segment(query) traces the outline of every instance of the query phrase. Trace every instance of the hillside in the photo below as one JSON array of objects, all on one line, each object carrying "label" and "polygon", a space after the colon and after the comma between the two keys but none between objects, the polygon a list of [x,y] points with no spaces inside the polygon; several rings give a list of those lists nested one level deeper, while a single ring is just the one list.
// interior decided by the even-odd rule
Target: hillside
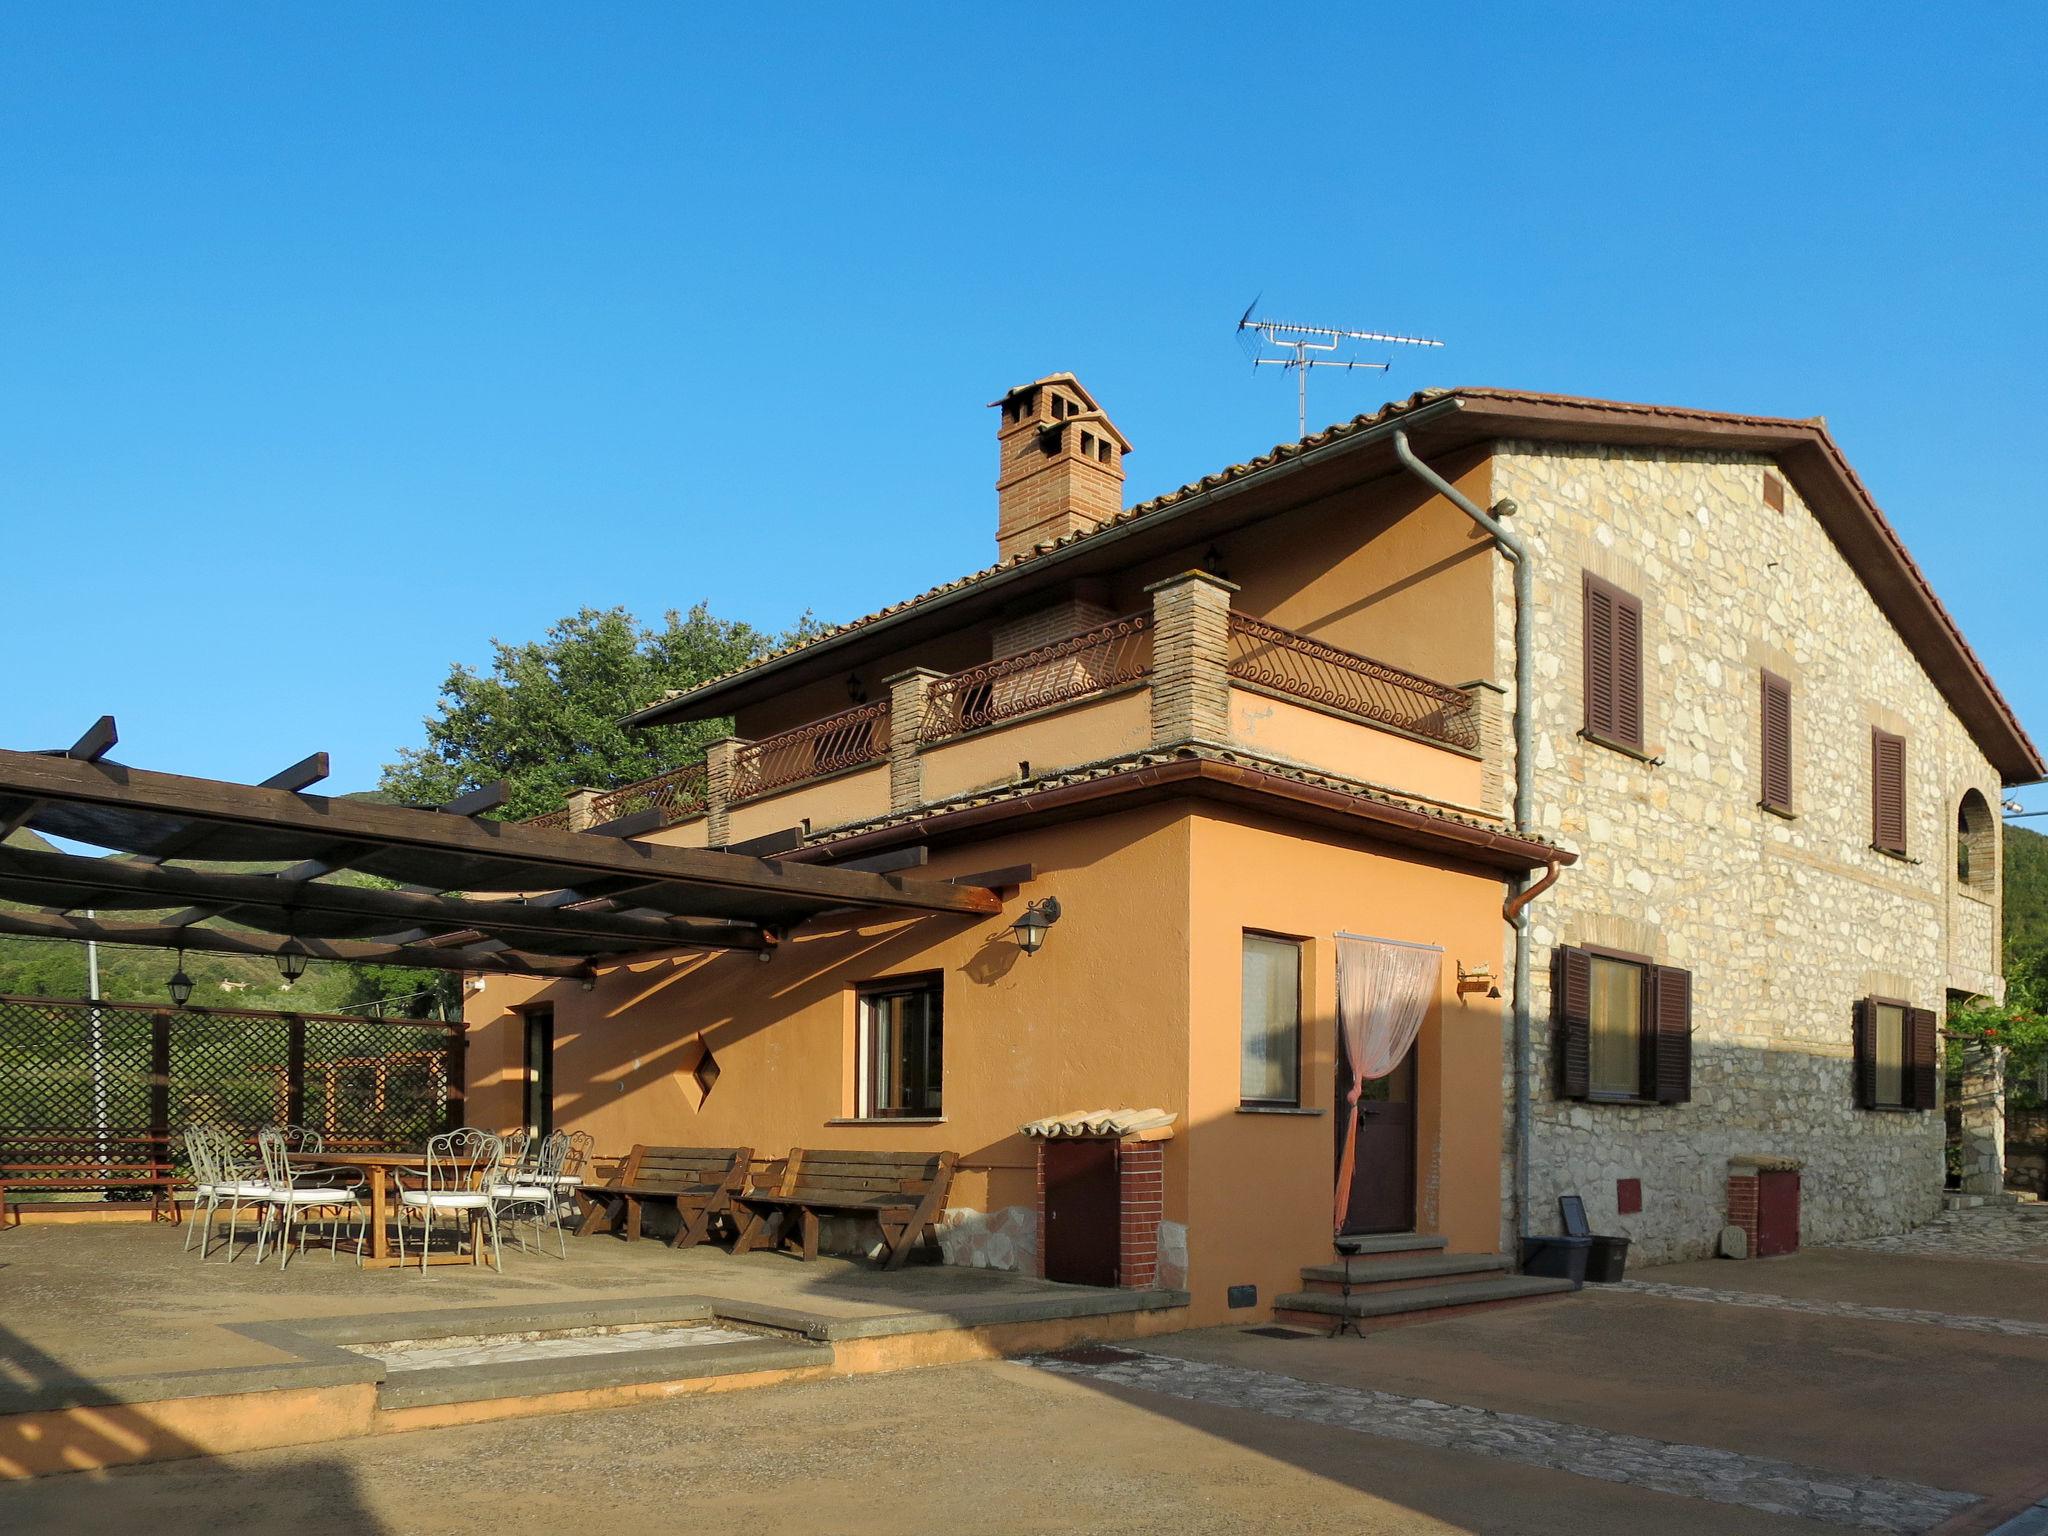
[{"label": "hillside", "polygon": [[2048,951],[2048,836],[2008,823],[2005,828],[2004,925],[2008,962]]}]

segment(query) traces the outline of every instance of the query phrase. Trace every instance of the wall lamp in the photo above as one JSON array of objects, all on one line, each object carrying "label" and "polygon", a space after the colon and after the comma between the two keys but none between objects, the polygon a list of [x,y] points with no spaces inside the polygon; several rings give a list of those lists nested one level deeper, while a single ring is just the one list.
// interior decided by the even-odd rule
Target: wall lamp
[{"label": "wall lamp", "polygon": [[1048,897],[1030,903],[1011,928],[1023,953],[1028,956],[1036,954],[1042,946],[1047,930],[1061,918],[1062,910],[1057,897]]}]

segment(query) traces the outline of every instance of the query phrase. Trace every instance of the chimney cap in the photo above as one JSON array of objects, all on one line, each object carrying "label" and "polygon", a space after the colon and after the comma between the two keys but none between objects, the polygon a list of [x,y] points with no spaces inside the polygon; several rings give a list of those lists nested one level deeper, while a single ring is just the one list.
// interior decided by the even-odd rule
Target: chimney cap
[{"label": "chimney cap", "polygon": [[1127,455],[1132,451],[1132,445],[1109,419],[1093,396],[1072,372],[1062,371],[1012,387],[999,398],[987,403],[990,408],[1002,407],[1019,395],[1056,384],[1078,396],[1084,407],[1083,415],[1064,420],[1087,420],[1105,430],[1115,441],[1120,452]]}]

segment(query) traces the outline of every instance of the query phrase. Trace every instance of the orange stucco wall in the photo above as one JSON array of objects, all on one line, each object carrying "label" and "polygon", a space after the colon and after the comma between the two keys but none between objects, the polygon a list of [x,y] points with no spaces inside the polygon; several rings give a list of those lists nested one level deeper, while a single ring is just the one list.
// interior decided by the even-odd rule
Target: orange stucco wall
[{"label": "orange stucco wall", "polygon": [[[1193,823],[1189,1124],[1182,1146],[1190,1195],[1189,1282],[1196,1316],[1214,1320],[1231,1284],[1258,1284],[1262,1307],[1281,1291],[1298,1289],[1300,1266],[1330,1258],[1336,1136],[1336,934],[1344,932],[1444,946],[1442,987],[1417,1041],[1416,1230],[1443,1233],[1454,1250],[1488,1252],[1496,1248],[1500,1186],[1501,1004],[1478,993],[1457,997],[1456,964],[1488,964],[1498,952],[1502,883],[1494,873],[1458,869],[1258,816],[1203,813]],[[1239,1113],[1241,935],[1247,928],[1304,940],[1301,1099],[1314,1116]]]},{"label": "orange stucco wall", "polygon": [[1230,690],[1232,741],[1264,755],[1490,814],[1483,804],[1481,760],[1259,691],[1235,685]]},{"label": "orange stucco wall", "polygon": [[1023,763],[1038,769],[1097,761],[1144,749],[1151,737],[1150,691],[1140,687],[924,748],[921,755],[925,799],[936,800],[998,784],[1014,782]]},{"label": "orange stucco wall", "polygon": [[[1187,1225],[1191,1322],[1226,1320],[1226,1286],[1258,1284],[1262,1307],[1297,1284],[1299,1267],[1329,1258],[1335,1127],[1335,933],[1346,930],[1444,945],[1444,992],[1418,1043],[1418,1225],[1467,1250],[1491,1250],[1498,1226],[1500,1004],[1455,992],[1456,960],[1475,966],[1498,952],[1500,879],[1454,868],[1339,835],[1180,800],[1014,834],[935,854],[926,875],[1032,863],[1038,876],[998,919],[874,918],[798,931],[766,965],[747,955],[651,960],[604,975],[593,988],[493,978],[471,1001],[470,1118],[509,1127],[520,1117],[519,1004],[546,999],[555,1006],[555,1123],[593,1132],[603,1153],[622,1153],[635,1142],[750,1146],[766,1158],[798,1145],[958,1151],[963,1162],[950,1205],[988,1211],[1035,1202],[1035,1149],[1016,1127],[1043,1114],[1118,1106],[1170,1108],[1180,1117],[1167,1156],[1166,1220]],[[927,971],[945,975],[944,1122],[844,1123],[853,1111],[854,988],[861,981]],[[1240,934],[1247,927],[1306,939],[1303,1061],[1304,1117],[1239,1114]],[[1023,958],[1006,930],[1027,898],[1058,896],[1065,913],[1038,956]],[[690,1075],[705,1048],[716,1056],[720,1076],[706,1098]]]},{"label": "orange stucco wall", "polygon": [[[1027,897],[1058,896],[1067,914],[1039,955],[1024,958],[1007,931],[1025,898],[991,919],[877,917],[799,931],[764,965],[748,954],[650,961],[604,975],[588,993],[577,984],[495,979],[468,1000],[470,1119],[509,1127],[520,1118],[521,1036],[514,1007],[543,999],[554,1005],[556,1124],[593,1132],[601,1153],[625,1152],[634,1142],[753,1146],[759,1156],[779,1156],[795,1145],[958,1151],[963,1163],[950,1203],[985,1211],[1035,1201],[1035,1150],[1016,1128],[1038,1116],[1117,1103],[1185,1109],[1188,820],[1165,804],[986,841],[934,857],[922,874],[932,877],[1030,862],[1038,871]],[[835,1124],[853,1113],[854,987],[862,981],[930,971],[945,975],[944,1123]],[[720,1077],[702,1102],[691,1075],[701,1045],[715,1053]]]}]

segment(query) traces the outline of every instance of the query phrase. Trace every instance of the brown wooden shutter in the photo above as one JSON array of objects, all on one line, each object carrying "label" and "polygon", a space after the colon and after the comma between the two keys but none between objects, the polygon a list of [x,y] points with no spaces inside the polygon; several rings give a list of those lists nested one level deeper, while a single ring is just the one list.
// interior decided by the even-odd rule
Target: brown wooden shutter
[{"label": "brown wooden shutter", "polygon": [[1930,1009],[1909,1008],[1905,1012],[1905,1028],[1906,1084],[1909,1107],[1919,1110],[1932,1110],[1938,1105],[1938,1043],[1936,1014]]},{"label": "brown wooden shutter", "polygon": [[1662,966],[1652,969],[1650,1092],[1657,1102],[1666,1104],[1685,1103],[1690,1101],[1692,992],[1690,972]]},{"label": "brown wooden shutter", "polygon": [[1906,850],[1905,811],[1904,807],[1905,743],[1904,738],[1881,730],[1872,729],[1872,765],[1873,845],[1891,853],[1904,854]]},{"label": "brown wooden shutter", "polygon": [[1559,1095],[1569,1098],[1586,1098],[1590,1091],[1590,1038],[1591,958],[1585,951],[1560,946],[1554,953],[1553,990],[1555,1033],[1554,1048],[1558,1056]]},{"label": "brown wooden shutter", "polygon": [[1761,730],[1762,804],[1775,810],[1790,811],[1792,802],[1791,687],[1789,681],[1769,671],[1761,673]]},{"label": "brown wooden shutter", "polygon": [[1876,1006],[1871,999],[1860,999],[1854,1005],[1852,1016],[1853,1096],[1856,1107],[1869,1108],[1874,1106],[1876,1097]]},{"label": "brown wooden shutter", "polygon": [[1643,745],[1642,624],[1640,599],[1618,592],[1614,597],[1614,618],[1615,740],[1640,749]]},{"label": "brown wooden shutter", "polygon": [[1615,614],[1614,593],[1606,584],[1588,574],[1585,578],[1584,636],[1585,681],[1585,729],[1592,735],[1610,740],[1616,738],[1614,663]]}]

